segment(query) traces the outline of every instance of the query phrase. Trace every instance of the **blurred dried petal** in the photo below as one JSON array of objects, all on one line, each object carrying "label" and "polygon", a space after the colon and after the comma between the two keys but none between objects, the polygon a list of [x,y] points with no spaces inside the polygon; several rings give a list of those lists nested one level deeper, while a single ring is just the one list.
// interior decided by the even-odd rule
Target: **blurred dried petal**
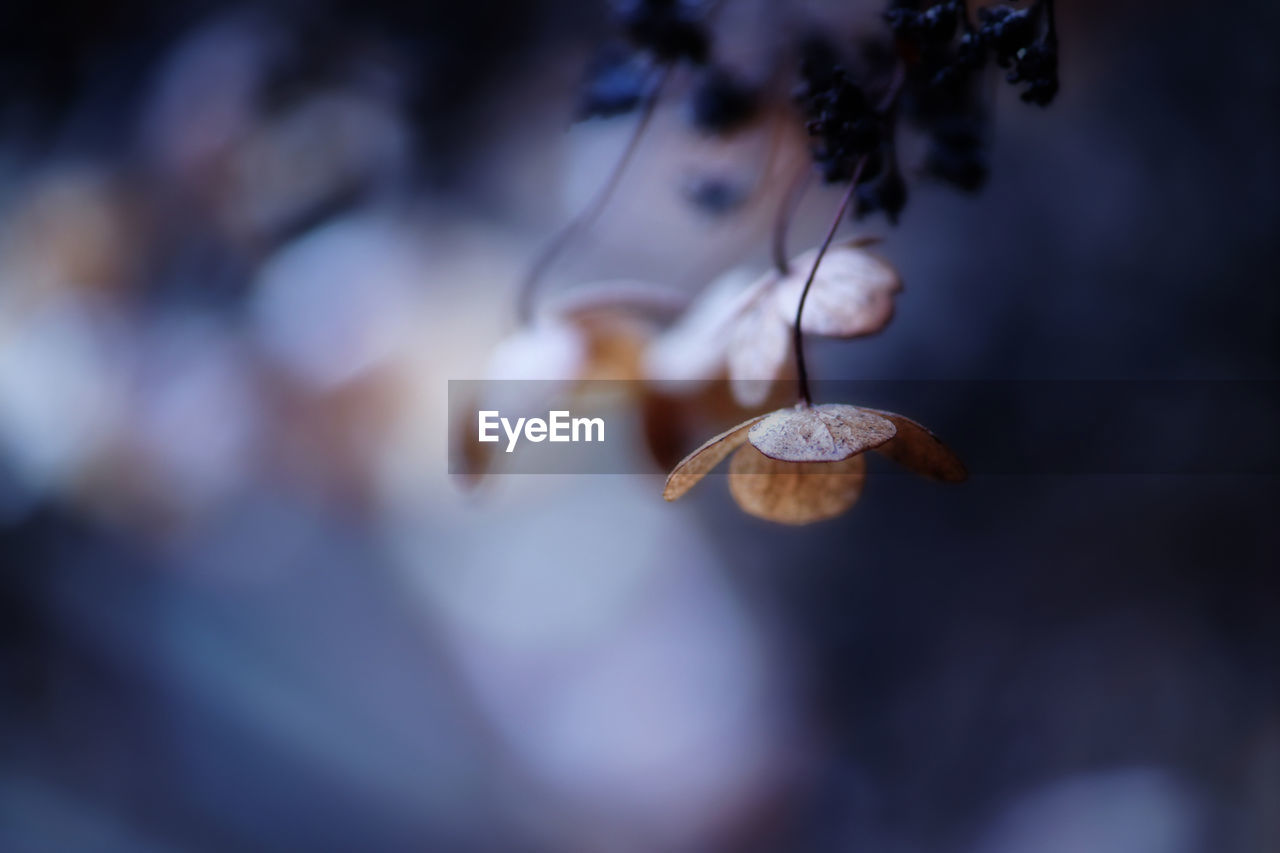
[{"label": "blurred dried petal", "polygon": [[872,411],[841,404],[825,404],[816,407],[804,405],[771,413],[756,423],[749,431],[749,441],[764,455],[781,461],[798,462],[836,462],[883,444],[893,438],[896,432],[894,423]]},{"label": "blurred dried petal", "polygon": [[576,326],[563,322],[545,321],[518,330],[500,342],[493,351],[484,378],[489,381],[485,384],[481,407],[490,410],[527,414],[546,411],[549,403],[574,385],[586,371],[590,356],[590,342],[586,334]]},{"label": "blurred dried petal", "polygon": [[471,412],[478,412],[483,406],[477,398],[457,408],[466,415],[462,417],[453,416],[449,425],[452,454],[451,462],[456,474],[457,482],[467,488],[475,488],[492,469],[495,460],[497,444],[481,442],[473,419],[469,416]]},{"label": "blurred dried petal", "polygon": [[697,445],[701,436],[718,433],[748,417],[759,415],[793,403],[795,387],[783,381],[774,383],[770,396],[759,406],[745,408],[734,399],[728,381],[714,381],[691,388],[687,382],[669,392],[659,385],[651,385],[640,395],[646,444],[659,469],[669,471],[683,458],[689,448]]},{"label": "blurred dried petal", "polygon": [[749,420],[709,440],[682,460],[668,476],[663,494],[665,500],[674,501],[683,495],[731,452],[746,442],[748,430],[761,419],[757,417]]},{"label": "blurred dried petal", "polygon": [[915,473],[935,479],[950,482],[959,482],[967,479],[967,471],[962,461],[926,428],[914,421],[896,413],[865,409],[893,422],[897,430],[896,437],[875,449],[882,454]]},{"label": "blurred dried petal", "polygon": [[733,270],[716,280],[701,293],[678,320],[649,346],[643,364],[645,375],[655,382],[707,381],[719,375],[724,367],[731,325],[774,280],[772,275],[751,279],[740,270]]},{"label": "blurred dried petal", "polygon": [[[817,272],[805,303],[802,330],[806,333],[834,337],[853,337],[873,334],[883,329],[893,316],[893,296],[902,289],[900,278],[892,266],[864,249],[865,241],[856,240],[829,250]],[[811,250],[790,261],[791,273],[778,282],[773,294],[773,304],[781,319],[789,325],[793,324],[804,285],[815,259],[817,250]]]},{"label": "blurred dried petal", "polygon": [[635,320],[617,319],[609,322],[598,324],[587,330],[588,354],[579,379],[586,381],[601,380],[631,382],[641,379],[640,365],[650,336],[649,329],[643,324]]},{"label": "blurred dried petal", "polygon": [[570,323],[546,321],[519,330],[500,342],[491,355],[486,377],[491,380],[573,380],[580,376],[587,358],[588,344],[582,332]]},{"label": "blurred dried petal", "polygon": [[728,349],[727,367],[733,398],[744,407],[758,406],[767,398],[773,382],[779,377],[789,359],[791,341],[790,328],[770,307],[767,300],[762,300],[748,310],[734,326]]},{"label": "blurred dried petal", "polygon": [[729,489],[736,503],[748,514],[778,523],[801,525],[835,517],[855,505],[865,483],[866,457],[860,454],[835,462],[789,462],[772,459],[748,444],[740,448],[730,460]]}]

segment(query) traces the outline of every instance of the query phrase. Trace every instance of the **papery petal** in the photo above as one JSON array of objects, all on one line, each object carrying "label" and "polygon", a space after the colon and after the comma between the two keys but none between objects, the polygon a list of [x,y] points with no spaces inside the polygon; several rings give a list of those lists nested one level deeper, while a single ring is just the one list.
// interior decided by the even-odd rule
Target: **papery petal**
[{"label": "papery petal", "polygon": [[731,452],[746,442],[748,430],[761,418],[757,417],[748,420],[709,440],[682,460],[672,471],[667,479],[663,494],[665,500],[674,501],[683,495]]},{"label": "papery petal", "polygon": [[586,361],[588,344],[582,331],[570,323],[559,321],[546,321],[521,329],[499,342],[491,354],[486,375],[487,379],[498,381],[541,380],[573,380],[579,377]]},{"label": "papery petal", "polygon": [[542,322],[519,330],[500,342],[491,355],[480,402],[481,408],[498,411],[507,416],[532,416],[547,411],[547,406],[583,377],[589,363],[590,343],[582,329],[565,322]]},{"label": "papery petal", "polygon": [[897,430],[896,437],[875,449],[892,460],[914,472],[931,478],[949,482],[959,482],[967,479],[967,472],[963,462],[930,431],[918,423],[899,414],[876,410],[864,410],[880,416],[893,422]]},{"label": "papery petal", "polygon": [[[892,318],[895,294],[902,290],[901,281],[895,269],[887,262],[865,250],[860,240],[829,249],[817,272],[805,303],[801,329],[807,333],[835,337],[853,337],[873,334],[884,328]],[[792,260],[789,265],[791,272],[778,282],[772,297],[774,308],[786,324],[793,325],[803,288],[816,256],[816,250],[811,250]]]},{"label": "papery petal", "polygon": [[730,462],[729,487],[734,500],[748,514],[778,523],[802,525],[834,517],[849,509],[857,502],[865,483],[866,461],[864,455],[855,455],[837,462],[789,462],[772,459],[748,444],[737,451]]},{"label": "papery petal", "polygon": [[869,410],[842,404],[826,404],[814,407],[805,405],[769,413],[749,430],[749,442],[764,455],[781,461],[798,462],[835,462],[881,445],[893,438],[896,433],[895,423]]},{"label": "papery petal", "polygon": [[720,374],[724,368],[731,327],[743,312],[763,295],[764,290],[772,285],[776,274],[753,278],[739,269],[723,275],[704,290],[677,321],[649,345],[643,364],[645,375],[652,381],[661,383],[711,380]]},{"label": "papery petal", "polygon": [[758,406],[768,397],[772,384],[782,373],[790,353],[791,343],[790,327],[780,319],[770,307],[766,298],[749,309],[734,325],[728,349],[728,373],[731,391],[738,404],[748,408]]}]

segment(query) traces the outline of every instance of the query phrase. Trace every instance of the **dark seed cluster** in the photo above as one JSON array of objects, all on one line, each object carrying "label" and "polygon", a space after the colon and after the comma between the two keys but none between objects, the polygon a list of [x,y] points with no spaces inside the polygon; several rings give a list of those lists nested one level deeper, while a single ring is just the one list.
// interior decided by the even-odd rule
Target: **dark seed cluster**
[{"label": "dark seed cluster", "polygon": [[858,162],[864,157],[878,152],[883,136],[883,121],[865,91],[855,80],[833,45],[822,39],[811,39],[801,50],[800,83],[795,93],[795,99],[806,121],[806,129],[814,141],[812,155],[826,182],[844,182],[852,179]]},{"label": "dark seed cluster", "polygon": [[710,39],[703,25],[697,6],[678,0],[628,0],[619,9],[619,16],[625,33],[636,48],[647,52],[662,61],[672,62],[684,60],[697,64],[706,62],[710,51]]},{"label": "dark seed cluster", "polygon": [[912,2],[895,2],[885,14],[885,19],[895,37],[916,60],[920,74],[933,89],[952,93],[963,87],[968,77],[983,68],[990,57],[1001,68],[1012,69],[1006,77],[1011,84],[1028,86],[1022,94],[1023,100],[1045,106],[1052,100],[1058,89],[1057,39],[1051,0],[1036,0],[1024,9],[1002,4],[977,10],[976,23],[971,20],[965,0],[945,0],[922,9]]},{"label": "dark seed cluster", "polygon": [[724,69],[710,66],[703,75],[692,94],[690,105],[690,116],[695,127],[706,133],[723,135],[732,133],[749,124],[759,111],[759,93],[754,87]]},{"label": "dark seed cluster", "polygon": [[[989,95],[982,72],[993,65],[1004,70],[1007,82],[1021,88],[1021,100],[1046,107],[1058,93],[1058,47],[1053,0],[1016,0],[971,11],[968,0],[890,0],[883,17],[888,32],[859,46],[823,36],[803,38],[790,55],[795,57],[793,101],[809,136],[812,160],[826,183],[845,183],[858,178],[852,215],[860,218],[880,211],[895,225],[910,196],[905,174],[921,174],[965,191],[980,190],[988,176]],[[608,116],[631,111],[652,97],[656,66],[684,61],[701,67],[688,99],[691,125],[706,134],[732,134],[751,124],[763,112],[765,93],[715,61],[706,15],[712,4],[681,0],[625,0],[618,17],[629,46],[614,47],[591,67],[578,117]],[[902,169],[897,144],[902,123],[925,137],[924,156]],[[698,205],[709,210],[732,209],[724,192],[698,192]]]},{"label": "dark seed cluster", "polygon": [[1028,46],[1018,53],[1013,60],[1013,68],[1007,76],[1007,81],[1015,85],[1026,83],[1027,87],[1021,94],[1022,100],[1042,106],[1047,106],[1053,99],[1059,90],[1058,71],[1058,53],[1056,39],[1049,39]]}]

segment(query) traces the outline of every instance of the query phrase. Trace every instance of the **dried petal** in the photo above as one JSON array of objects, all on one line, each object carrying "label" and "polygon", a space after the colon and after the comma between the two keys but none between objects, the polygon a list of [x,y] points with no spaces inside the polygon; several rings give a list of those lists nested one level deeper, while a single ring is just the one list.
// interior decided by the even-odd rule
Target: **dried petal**
[{"label": "dried petal", "polygon": [[588,345],[581,331],[573,325],[563,322],[547,321],[519,330],[499,343],[491,354],[486,377],[491,380],[571,380],[579,377],[585,363]]},{"label": "dried petal", "polygon": [[648,347],[643,365],[646,376],[656,382],[678,382],[696,380],[709,380],[720,374],[724,366],[730,328],[746,308],[751,305],[774,280],[773,275],[752,279],[740,270],[733,270],[718,279],[706,288],[675,323]]},{"label": "dried petal", "polygon": [[736,401],[743,407],[759,406],[768,396],[773,383],[783,371],[790,353],[790,340],[789,327],[770,307],[767,300],[762,300],[747,311],[734,326],[728,350],[728,372],[731,390]]},{"label": "dried petal", "polygon": [[[891,265],[862,248],[864,241],[855,241],[829,250],[817,272],[805,303],[802,330],[807,333],[835,337],[854,337],[876,333],[885,327],[893,316],[893,296],[903,288],[900,279]],[[779,281],[773,296],[774,308],[787,325],[793,324],[804,285],[816,256],[816,250],[810,250],[790,262],[791,273]]]},{"label": "dried petal", "polygon": [[749,445],[739,449],[730,461],[729,489],[741,509],[752,515],[779,523],[802,525],[834,517],[856,504],[864,486],[866,466],[865,455],[855,455],[837,462],[787,462],[770,458]]},{"label": "dried petal", "polygon": [[781,461],[798,462],[835,462],[881,445],[893,438],[896,432],[894,423],[872,411],[841,404],[825,404],[814,407],[803,405],[795,408],[776,411],[764,417],[749,430],[749,440],[762,454]]},{"label": "dried petal", "polygon": [[643,321],[630,317],[603,314],[579,320],[589,349],[579,378],[585,381],[595,380],[634,381],[641,379],[640,366],[644,351],[652,334],[651,328]]},{"label": "dried petal", "polygon": [[480,408],[513,414],[530,415],[547,411],[547,405],[572,387],[583,375],[588,365],[590,343],[581,329],[566,322],[542,322],[521,329],[499,342],[491,355],[485,377]]},{"label": "dried petal", "polygon": [[761,418],[757,417],[748,420],[709,440],[683,459],[668,476],[663,494],[665,500],[674,501],[683,495],[731,452],[746,442],[748,430]]},{"label": "dried petal", "polygon": [[882,454],[912,471],[931,478],[949,482],[959,482],[967,479],[967,472],[962,461],[926,428],[905,416],[886,411],[869,410],[893,422],[898,432],[892,440],[876,448]]},{"label": "dried petal", "polygon": [[475,421],[471,415],[482,407],[478,400],[472,400],[459,408],[463,415],[453,417],[450,422],[451,440],[451,465],[456,475],[457,482],[465,488],[474,488],[490,471],[495,461],[494,444],[480,442],[475,426]]}]

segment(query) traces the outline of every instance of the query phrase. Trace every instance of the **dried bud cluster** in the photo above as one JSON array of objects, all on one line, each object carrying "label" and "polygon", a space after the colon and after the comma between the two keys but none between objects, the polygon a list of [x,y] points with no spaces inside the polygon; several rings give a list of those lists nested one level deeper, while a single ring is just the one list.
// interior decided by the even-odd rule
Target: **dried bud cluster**
[{"label": "dried bud cluster", "polygon": [[812,40],[803,47],[800,71],[800,84],[794,96],[806,120],[806,129],[814,139],[813,156],[826,182],[845,182],[852,179],[859,159],[877,152],[884,134],[883,121],[867,94],[842,63],[835,48],[824,40]]}]

